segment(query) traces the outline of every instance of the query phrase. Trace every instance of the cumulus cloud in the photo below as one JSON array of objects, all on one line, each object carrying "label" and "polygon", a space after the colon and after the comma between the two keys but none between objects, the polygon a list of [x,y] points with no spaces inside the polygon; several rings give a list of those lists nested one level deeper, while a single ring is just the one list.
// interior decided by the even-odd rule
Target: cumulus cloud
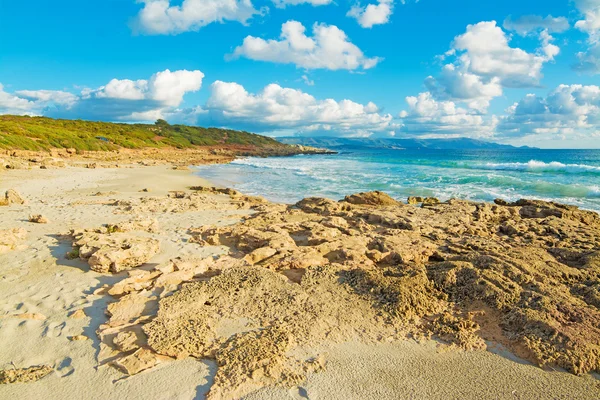
[{"label": "cumulus cloud", "polygon": [[[505,87],[537,87],[542,76],[541,70],[545,63],[554,59],[560,49],[552,43],[554,39],[546,28],[540,31],[538,25],[536,33],[539,37],[540,45],[534,54],[521,49],[509,46],[510,37],[493,20],[468,26],[465,33],[455,37],[450,49],[446,54],[439,58],[446,62],[438,76],[428,76],[425,81],[426,88],[435,100],[461,103],[471,111],[480,114],[486,113],[491,101],[502,94]],[[533,21],[526,29],[532,29]]]},{"label": "cumulus cloud", "polygon": [[585,19],[577,21],[575,27],[585,32],[590,36],[590,41],[597,42],[600,40],[600,1],[596,0],[575,0],[575,5],[583,15]]},{"label": "cumulus cloud", "polygon": [[200,89],[204,75],[201,71],[189,71],[185,70],[175,71],[166,70],[157,73],[147,80],[113,79],[105,85],[95,89],[84,89],[78,94],[60,91],[38,90],[21,90],[12,94],[8,93],[0,86],[0,114],[11,114],[43,115],[56,117],[93,119],[111,121],[152,121],[162,117],[166,114],[173,112],[176,107],[180,106],[186,93],[194,92]]},{"label": "cumulus cloud", "polygon": [[579,62],[573,67],[577,70],[594,74],[600,73],[600,0],[575,0],[576,6],[584,17],[584,19],[577,21],[575,27],[588,34],[588,42],[589,48],[585,51],[578,53],[577,55]]},{"label": "cumulus cloud", "polygon": [[[548,27],[541,29],[539,20],[519,29],[530,31],[535,24],[540,42],[538,49],[532,53],[509,45],[510,37],[493,21],[489,21],[467,26],[466,32],[455,37],[449,51],[439,58],[445,63],[437,76],[430,76],[425,79],[426,92],[405,98],[409,108],[401,113],[404,125],[403,131],[415,135],[459,135],[475,137],[484,137],[493,135],[498,121],[498,117],[486,115],[492,99],[502,96],[505,88],[518,87],[538,87],[542,75],[541,71],[544,64],[554,59],[561,50],[551,42],[555,39],[550,35]],[[548,17],[541,22],[550,22]],[[563,29],[557,26],[552,30]]]},{"label": "cumulus cloud", "polygon": [[305,35],[306,28],[298,21],[288,21],[282,25],[282,31],[279,40],[268,40],[251,36],[245,38],[242,45],[237,47],[232,56],[233,58],[244,57],[255,60],[289,64],[293,64],[298,67],[308,69],[350,70],[374,68],[382,59],[378,57],[369,58],[355,45],[350,42],[346,34],[336,26],[316,23],[312,27],[313,37]]},{"label": "cumulus cloud", "polygon": [[600,73],[600,43],[595,43],[597,44],[592,45],[585,51],[577,53],[578,62],[572,67],[577,71],[589,73],[596,74]]},{"label": "cumulus cloud", "polygon": [[71,106],[77,101],[78,97],[71,93],[63,91],[43,90],[22,90],[20,91],[16,91],[15,94],[20,97],[31,101],[38,104],[50,104],[48,103],[64,106]]},{"label": "cumulus cloud", "polygon": [[219,126],[258,132],[332,135],[345,136],[392,136],[399,125],[395,123],[392,115],[385,113],[373,102],[362,104],[350,100],[318,99],[298,89],[286,88],[271,83],[258,93],[250,93],[242,85],[232,82],[215,81],[211,86],[211,94],[203,106],[183,107],[185,94],[200,90],[204,75],[199,71],[172,71],[166,70],[155,74],[146,80],[114,79],[102,86],[94,89],[83,89],[77,94],[65,92],[38,90],[9,93],[0,84],[0,114],[41,115],[59,118],[79,118],[93,120],[135,122],[152,122],[160,118],[179,123]]},{"label": "cumulus cloud", "polygon": [[485,112],[489,106],[490,101],[494,98],[502,95],[503,92],[500,78],[494,77],[485,80],[481,77],[472,73],[462,70],[452,64],[448,64],[443,66],[441,73],[437,78],[430,76],[425,80],[425,84],[429,91],[438,99],[457,101],[461,101],[467,103],[468,107],[479,112]]},{"label": "cumulus cloud", "polygon": [[377,4],[369,4],[363,7],[360,3],[356,4],[348,11],[347,16],[350,17],[355,18],[361,27],[366,28],[371,28],[375,25],[379,25],[388,23],[389,19],[393,12],[394,0],[379,0]]},{"label": "cumulus cloud", "polygon": [[497,119],[493,117],[488,119],[472,110],[460,107],[453,101],[437,101],[430,92],[424,92],[416,96],[405,97],[408,108],[399,114],[403,124],[401,131],[410,136],[426,136],[431,137],[450,136],[473,137],[479,138],[493,135]]},{"label": "cumulus cloud", "polygon": [[76,105],[77,111],[94,118],[104,119],[139,120],[154,120],[161,117],[163,111],[180,105],[186,93],[193,92],[200,90],[204,76],[202,72],[197,70],[193,71],[181,70],[172,72],[167,70],[153,74],[149,80],[113,79],[106,85],[94,90],[88,90],[82,93],[80,100]]},{"label": "cumulus cloud", "polygon": [[188,31],[197,31],[201,28],[214,22],[235,21],[245,24],[255,15],[262,12],[254,8],[251,0],[183,0],[182,5],[171,5],[170,0],[137,0],[144,5],[135,19],[134,27],[145,34],[177,34]]},{"label": "cumulus cloud", "polygon": [[371,102],[365,105],[348,100],[337,101],[332,99],[319,100],[311,95],[296,89],[285,88],[275,84],[268,85],[258,94],[249,93],[242,85],[232,82],[215,81],[211,87],[211,95],[203,109],[195,109],[200,123],[263,132],[292,131],[296,133],[305,133],[347,136],[382,134],[392,134],[396,127],[390,114],[382,114],[377,106]]},{"label": "cumulus cloud", "polygon": [[551,15],[544,17],[537,15],[525,15],[515,19],[510,16],[505,19],[503,25],[506,30],[513,31],[522,36],[524,36],[538,32],[541,30],[546,30],[550,33],[561,33],[569,29],[570,25],[566,17],[554,17]]},{"label": "cumulus cloud", "polygon": [[521,137],[535,135],[544,135],[563,139],[576,137],[581,138],[600,137],[600,87],[592,85],[588,86],[580,85],[560,85],[545,98],[530,94],[509,108],[506,115],[502,118],[498,127],[498,135],[506,137]]},{"label": "cumulus cloud", "polygon": [[4,85],[0,84],[0,114],[27,115],[40,115],[53,108],[64,108],[68,109],[74,105],[79,98],[75,95],[69,92],[48,90],[23,90],[12,93],[5,92]]},{"label": "cumulus cloud", "polygon": [[36,104],[34,102],[7,92],[4,90],[4,86],[0,82],[0,114],[30,115],[35,115]]},{"label": "cumulus cloud", "polygon": [[[529,53],[523,49],[510,47],[509,38],[501,28],[497,26],[496,21],[489,21],[467,26],[467,32],[454,38],[452,50],[457,54],[460,64],[469,72],[488,79],[498,78],[504,87],[525,87],[538,86],[542,75],[541,71],[544,63],[551,61],[558,52],[558,47],[550,44],[552,37],[547,37],[541,49],[535,53]],[[549,49],[547,45],[554,46]]]}]

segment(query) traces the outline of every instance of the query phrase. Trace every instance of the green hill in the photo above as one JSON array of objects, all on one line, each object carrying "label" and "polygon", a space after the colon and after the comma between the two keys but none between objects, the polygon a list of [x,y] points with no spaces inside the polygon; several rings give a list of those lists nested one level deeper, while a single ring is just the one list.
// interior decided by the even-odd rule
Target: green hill
[{"label": "green hill", "polygon": [[88,151],[107,151],[122,148],[132,149],[170,147],[183,149],[201,146],[236,145],[276,148],[289,147],[271,138],[246,132],[225,129],[193,127],[184,125],[170,125],[165,121],[159,120],[154,124],[134,124],[94,122],[79,120],[65,120],[42,117],[14,116],[0,116],[0,149],[14,149],[38,151],[54,148],[71,148]]}]

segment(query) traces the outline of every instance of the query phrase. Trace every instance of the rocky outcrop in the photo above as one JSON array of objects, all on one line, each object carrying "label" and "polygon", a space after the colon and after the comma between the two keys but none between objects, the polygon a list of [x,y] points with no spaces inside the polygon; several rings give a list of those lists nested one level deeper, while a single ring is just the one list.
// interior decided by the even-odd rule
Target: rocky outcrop
[{"label": "rocky outcrop", "polygon": [[[112,360],[119,369],[131,374],[153,367],[157,363],[186,357],[213,358],[219,365],[209,398],[236,399],[265,385],[298,385],[309,372],[323,368],[324,362],[318,353],[299,357],[298,349],[312,348],[322,343],[359,339],[371,341],[434,336],[448,343],[469,350],[485,349],[487,340],[498,341],[521,356],[542,365],[556,365],[577,374],[600,370],[600,215],[564,205],[535,201],[493,204],[454,200],[442,203],[430,201],[426,207],[407,207],[384,194],[375,192],[354,195],[341,202],[311,197],[291,206],[259,202],[242,222],[228,226],[204,226],[190,229],[191,241],[204,246],[226,246],[230,254],[214,258],[181,257],[149,270],[130,270],[127,278],[106,290],[117,299],[108,307],[109,321],[98,330],[102,342],[100,360]],[[210,206],[213,195],[228,195],[233,208],[244,195],[213,188],[199,188],[180,198],[160,198],[161,204],[179,204],[181,210],[192,209],[204,199]]]},{"label": "rocky outcrop", "polygon": [[26,204],[26,200],[15,190],[14,189],[10,189],[5,192],[5,195],[3,199],[0,199],[0,205],[9,206],[14,204],[21,205]]},{"label": "rocky outcrop", "polygon": [[53,367],[44,365],[42,366],[35,366],[27,368],[16,368],[0,370],[0,384],[25,383],[34,382],[39,380],[43,378],[53,372]]},{"label": "rocky outcrop", "polygon": [[158,228],[156,220],[142,220],[138,219],[116,224],[109,224],[97,229],[77,231],[72,231],[74,251],[73,255],[87,261],[93,271],[104,273],[118,273],[122,271],[137,267],[149,261],[160,250],[160,242],[156,239],[139,234],[140,231],[151,232],[156,232]]},{"label": "rocky outcrop", "polygon": [[[327,265],[340,265],[356,293],[370,298],[377,293],[374,301],[391,315],[412,319],[435,315],[434,311],[446,310],[451,314],[428,326],[431,332],[469,348],[479,347],[482,341],[476,340],[479,323],[465,314],[456,314],[443,304],[455,304],[469,313],[475,304],[483,304],[501,315],[494,323],[504,332],[507,346],[529,348],[529,358],[541,364],[555,364],[577,373],[598,369],[600,360],[595,354],[600,351],[598,297],[598,250],[600,243],[600,220],[596,213],[579,210],[575,207],[536,201],[521,201],[504,205],[494,205],[455,200],[442,204],[434,201],[426,208],[409,208],[396,205],[375,205],[378,201],[362,200],[374,198],[360,194],[348,198],[361,199],[347,205],[324,199],[307,199],[285,210],[260,213],[235,226],[220,228],[203,228],[192,232],[201,243],[230,246],[233,254],[241,253],[249,264],[290,275],[290,270],[303,270],[302,274]],[[407,277],[420,278],[419,286],[408,285]],[[572,319],[576,309],[586,317]],[[566,319],[573,321],[568,328],[561,322]],[[541,309],[532,310],[534,298]]]},{"label": "rocky outcrop", "polygon": [[[179,191],[170,192],[166,197],[144,197],[139,199],[120,201],[116,203],[118,213],[127,214],[168,213],[180,213],[209,210],[225,210],[252,209],[268,203],[263,197],[241,195],[237,191],[199,189],[195,186],[191,192]],[[214,194],[226,194],[229,198],[219,198]]]},{"label": "rocky outcrop", "polygon": [[373,192],[369,192],[356,194],[344,197],[344,201],[351,204],[367,205],[378,206],[385,206],[396,205],[401,204],[395,200],[385,193],[378,191]]},{"label": "rocky outcrop", "polygon": [[97,272],[104,273],[118,273],[122,271],[137,267],[149,261],[159,251],[160,245],[158,240],[144,237],[140,237],[122,233],[103,234],[89,233],[83,233],[75,236],[74,246],[79,249],[78,253],[80,258],[87,261],[91,269]]}]

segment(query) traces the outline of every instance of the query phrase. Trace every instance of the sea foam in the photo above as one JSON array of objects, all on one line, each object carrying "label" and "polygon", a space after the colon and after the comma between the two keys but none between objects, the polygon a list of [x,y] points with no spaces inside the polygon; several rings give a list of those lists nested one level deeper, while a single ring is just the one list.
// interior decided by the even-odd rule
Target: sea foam
[{"label": "sea foam", "polygon": [[475,168],[480,169],[498,170],[517,171],[546,172],[551,172],[577,174],[585,173],[600,174],[600,167],[582,164],[565,164],[557,161],[547,162],[549,163],[535,160],[531,160],[526,163],[513,162],[515,163],[488,163],[476,165]]}]

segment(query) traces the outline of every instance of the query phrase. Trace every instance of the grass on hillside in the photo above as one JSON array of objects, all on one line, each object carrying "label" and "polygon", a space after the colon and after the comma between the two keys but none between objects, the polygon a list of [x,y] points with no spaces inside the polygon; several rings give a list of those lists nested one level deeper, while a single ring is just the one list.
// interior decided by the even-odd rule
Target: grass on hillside
[{"label": "grass on hillside", "polygon": [[146,124],[134,124],[94,122],[79,120],[65,120],[42,117],[14,116],[0,116],[0,149],[14,149],[38,151],[54,148],[73,148],[77,150],[94,151],[102,151],[115,150],[121,147],[131,149],[136,149],[152,147],[173,147],[183,149],[197,146],[236,145],[272,146],[283,147],[284,145],[271,138],[246,132],[223,129],[194,127],[183,125],[169,125],[165,120],[158,120],[154,125]]}]

